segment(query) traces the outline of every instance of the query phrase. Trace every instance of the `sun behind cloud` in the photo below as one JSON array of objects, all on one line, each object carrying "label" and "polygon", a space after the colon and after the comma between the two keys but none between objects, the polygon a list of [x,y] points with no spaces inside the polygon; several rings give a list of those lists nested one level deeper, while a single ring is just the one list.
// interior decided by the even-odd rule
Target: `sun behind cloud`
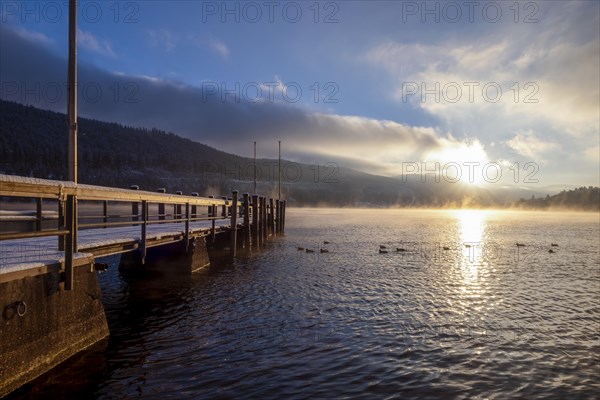
[{"label": "sun behind cloud", "polygon": [[436,164],[434,163],[439,163],[437,167],[442,179],[450,182],[457,181],[478,185],[484,184],[488,180],[486,175],[493,174],[493,172],[485,170],[489,160],[482,144],[477,140],[473,140],[469,142],[460,142],[452,140],[446,140],[446,145],[441,149],[430,153],[425,161],[432,170]]}]

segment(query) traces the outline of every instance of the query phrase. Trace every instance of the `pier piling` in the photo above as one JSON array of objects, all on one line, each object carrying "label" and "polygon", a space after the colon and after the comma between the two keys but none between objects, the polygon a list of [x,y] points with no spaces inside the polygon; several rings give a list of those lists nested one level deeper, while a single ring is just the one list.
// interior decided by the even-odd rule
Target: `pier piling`
[{"label": "pier piling", "polygon": [[243,220],[244,226],[243,230],[244,234],[244,245],[246,248],[250,248],[250,211],[249,194],[244,192],[243,197],[243,203],[244,213]]},{"label": "pier piling", "polygon": [[236,254],[237,242],[237,219],[238,211],[237,213],[238,197],[239,191],[235,190],[231,193],[233,194],[232,199],[232,203],[231,208],[232,206],[231,219],[231,228],[230,233],[231,231],[230,248],[230,255],[234,258]]},{"label": "pier piling", "polygon": [[251,244],[253,247],[258,245],[258,198],[259,196],[253,193],[252,198],[252,220],[251,227],[252,235],[251,240],[252,244]]}]

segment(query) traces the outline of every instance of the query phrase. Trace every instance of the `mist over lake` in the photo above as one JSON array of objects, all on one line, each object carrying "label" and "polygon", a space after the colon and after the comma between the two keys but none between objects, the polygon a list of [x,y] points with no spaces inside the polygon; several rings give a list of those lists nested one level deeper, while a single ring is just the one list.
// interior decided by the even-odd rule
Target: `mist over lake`
[{"label": "mist over lake", "polygon": [[[427,211],[290,209],[286,236],[270,243],[264,252],[254,253],[223,263],[193,277],[151,277],[132,281],[120,275],[114,267],[99,277],[111,333],[108,341],[36,381],[28,398],[60,397],[65,391],[74,396],[99,399],[174,396],[188,398],[244,396],[266,398],[323,398],[333,394],[355,398],[491,397],[562,398],[591,398],[598,390],[598,305],[599,229],[598,214],[473,211]],[[386,246],[389,253],[379,254],[379,246]],[[298,251],[300,246],[317,252]]]}]

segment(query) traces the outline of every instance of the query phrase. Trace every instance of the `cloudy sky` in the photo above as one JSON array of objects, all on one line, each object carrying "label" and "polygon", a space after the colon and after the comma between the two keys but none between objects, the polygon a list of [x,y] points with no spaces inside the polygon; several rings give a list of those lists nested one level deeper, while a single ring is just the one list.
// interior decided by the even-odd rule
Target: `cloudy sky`
[{"label": "cloudy sky", "polygon": [[[187,0],[183,1],[79,1],[78,20],[79,102],[81,116],[171,131],[229,152],[251,156],[253,140],[258,142],[259,156],[277,157],[277,141],[282,139],[285,158],[312,163],[334,162],[372,173],[391,176],[428,171],[449,180],[471,180],[477,184],[534,186],[599,184],[600,3],[595,1],[447,2],[375,1],[220,2]],[[1,2],[0,97],[59,111],[65,111],[68,11],[64,1]]]}]

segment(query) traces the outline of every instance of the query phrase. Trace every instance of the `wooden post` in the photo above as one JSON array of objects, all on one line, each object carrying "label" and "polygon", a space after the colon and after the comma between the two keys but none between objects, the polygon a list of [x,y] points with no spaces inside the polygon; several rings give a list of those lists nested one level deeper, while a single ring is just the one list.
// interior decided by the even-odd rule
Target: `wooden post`
[{"label": "wooden post", "polygon": [[279,210],[278,217],[279,233],[281,234],[285,233],[283,231],[283,214],[284,202],[281,200],[279,200]]},{"label": "wooden post", "polygon": [[281,221],[282,226],[281,229],[282,234],[285,234],[285,225],[286,211],[287,201],[285,200],[283,200],[282,214]]},{"label": "wooden post", "polygon": [[258,245],[258,195],[254,194],[252,196],[252,223],[251,227],[252,235],[251,241],[252,239],[252,245],[254,246]]},{"label": "wooden post", "polygon": [[258,202],[257,213],[258,217],[257,236],[257,241],[258,245],[262,245],[263,243],[263,235],[262,230],[263,226],[262,215],[262,196],[258,196]]},{"label": "wooden post", "polygon": [[186,253],[188,251],[189,247],[190,235],[189,237],[190,225],[191,215],[190,210],[190,206],[189,202],[186,202],[185,207],[185,229],[184,240]]},{"label": "wooden post", "polygon": [[[181,219],[182,217],[182,208],[181,204],[176,204],[174,205],[175,209],[175,219]],[[183,195],[183,192],[181,191],[177,191],[176,194],[179,195]]]},{"label": "wooden post", "polygon": [[262,225],[261,223],[262,239],[263,243],[265,243],[268,236],[267,231],[267,220],[266,197],[261,197],[261,213],[262,219],[261,217]]},{"label": "wooden post", "polygon": [[274,235],[275,231],[274,224],[274,203],[273,198],[269,198],[269,212],[268,216],[269,230],[271,235]]},{"label": "wooden post", "polygon": [[278,236],[280,233],[280,200],[276,200],[275,203],[275,232]]},{"label": "wooden post", "polygon": [[244,226],[243,230],[244,234],[244,245],[246,248],[250,248],[250,213],[249,194],[244,192],[243,197],[243,207],[244,211],[243,220]]},{"label": "wooden post", "polygon": [[37,198],[36,201],[36,230],[41,232],[42,228],[42,198]]},{"label": "wooden post", "polygon": [[[192,205],[191,208],[191,218],[194,219],[197,217],[197,207],[196,205]],[[195,197],[199,197],[199,193],[197,192],[193,192],[192,191],[191,196]]]},{"label": "wooden post", "polygon": [[[65,200],[61,195],[58,200],[58,230],[66,229]],[[65,246],[66,236],[58,236],[58,251],[65,251]]]},{"label": "wooden post", "polygon": [[[159,213],[158,219],[161,220],[165,220],[165,204],[163,203],[159,203],[158,206],[158,215]],[[156,191],[158,191],[158,193],[166,193],[166,189],[164,188],[160,188]]]},{"label": "wooden post", "polygon": [[265,197],[265,238],[267,239],[269,236],[270,235],[269,230],[269,209],[268,198]]},{"label": "wooden post", "polygon": [[74,255],[77,250],[77,200],[75,195],[68,195],[67,198],[65,214],[66,218],[66,229],[70,232],[66,235],[65,242],[64,254],[65,258],[65,290],[73,290],[74,286]]},{"label": "wooden post", "polygon": [[[228,214],[227,213],[227,206],[225,203],[222,207],[221,215],[224,219]],[[226,196],[222,196],[222,200],[227,201],[227,197]]]},{"label": "wooden post", "polygon": [[142,203],[142,220],[140,242],[141,263],[145,265],[145,259],[147,251],[147,232],[148,210],[148,206],[147,201],[143,200]]},{"label": "wooden post", "polygon": [[[132,202],[132,221],[134,221],[134,222],[139,220],[139,203],[137,202]],[[137,185],[131,185],[130,188],[132,190],[139,190],[139,186]],[[137,224],[132,224],[132,226],[135,226]]]},{"label": "wooden post", "polygon": [[259,244],[264,244],[263,220],[263,197],[259,195],[258,202],[259,200],[258,217],[258,228],[259,240]]},{"label": "wooden post", "polygon": [[[215,227],[216,209],[216,205],[213,204],[212,206],[209,206],[209,215],[212,219],[211,224],[211,243],[214,243],[215,239]],[[209,198],[214,198],[214,196],[210,195]]]},{"label": "wooden post", "polygon": [[238,214],[237,209],[238,201],[238,197],[239,191],[235,190],[231,193],[233,194],[232,199],[231,225],[230,253],[233,258],[236,254],[237,242],[237,218]]},{"label": "wooden post", "polygon": [[[104,200],[103,203],[103,220],[104,224],[107,224],[108,222],[108,200]],[[104,228],[107,228],[107,225],[104,225]]]}]

